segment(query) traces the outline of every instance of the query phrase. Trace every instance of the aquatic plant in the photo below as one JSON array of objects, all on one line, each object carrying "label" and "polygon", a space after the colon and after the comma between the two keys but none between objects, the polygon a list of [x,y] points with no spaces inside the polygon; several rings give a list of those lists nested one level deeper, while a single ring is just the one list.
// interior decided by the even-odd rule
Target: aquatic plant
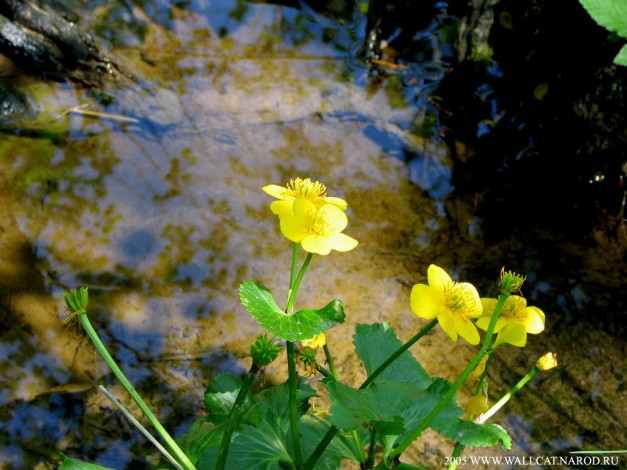
[{"label": "aquatic plant", "polygon": [[[239,468],[250,470],[339,468],[343,459],[353,460],[361,469],[421,468],[401,461],[404,452],[428,427],[456,443],[452,456],[446,462],[450,469],[455,468],[465,447],[501,445],[506,450],[511,448],[511,437],[500,425],[486,422],[538,372],[557,366],[555,354],[550,353],[540,358],[525,377],[491,407],[487,394],[487,373],[494,353],[506,343],[521,347],[526,343],[527,333],[538,334],[544,329],[544,313],[536,307],[529,307],[520,293],[525,277],[502,269],[497,299],[482,299],[471,282],[455,282],[445,270],[433,264],[427,270],[428,284],[415,284],[407,303],[416,316],[430,321],[403,345],[387,323],[357,324],[353,338],[356,353],[365,368],[367,379],[357,388],[342,382],[335,368],[326,333],[346,319],[342,301],[336,297],[321,308],[294,310],[296,296],[314,254],[327,255],[333,250],[347,253],[357,247],[358,241],[342,233],[347,226],[346,201],[326,195],[326,186],[308,179],[294,179],[285,186],[268,185],[262,189],[277,200],[270,205],[279,222],[280,231],[293,245],[286,308],[281,308],[268,288],[251,279],[239,286],[240,302],[265,330],[250,348],[252,363],[244,379],[231,374],[220,374],[206,388],[204,399],[207,415],[197,420],[183,436],[175,441],[165,430],[113,360],[91,324],[87,315],[88,293],[86,287],[71,291],[64,296],[70,319],[77,317],[93,344],[165,443],[161,445],[105,388],[101,389],[166,456],[156,468],[219,470]],[[459,336],[477,347],[474,357],[454,381],[430,376],[409,349],[438,323],[454,342]],[[253,394],[252,387],[258,377],[274,362],[285,346],[288,381]],[[328,411],[311,405],[318,393],[304,380],[310,375],[323,375],[322,383],[332,404]],[[476,391],[463,408],[458,406],[457,391],[469,377],[479,378]],[[61,469],[103,469],[62,455]],[[324,350],[325,363],[316,359],[316,348]],[[305,365],[304,377],[296,371],[298,361]],[[301,249],[307,254],[299,267]],[[478,328],[486,331],[482,341]]]}]

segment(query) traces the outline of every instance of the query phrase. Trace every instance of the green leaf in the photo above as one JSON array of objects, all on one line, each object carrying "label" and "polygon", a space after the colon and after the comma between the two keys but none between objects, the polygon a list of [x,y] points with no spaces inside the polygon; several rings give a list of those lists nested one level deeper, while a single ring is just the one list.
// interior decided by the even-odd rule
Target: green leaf
[{"label": "green leaf", "polygon": [[339,299],[335,299],[321,309],[313,310],[309,309],[298,311],[290,315],[286,314],[277,304],[270,291],[264,286],[254,281],[246,281],[240,285],[239,293],[241,302],[249,313],[258,320],[262,327],[278,338],[288,341],[293,341],[309,339],[330,329],[335,322],[343,323],[345,316],[341,301]]},{"label": "green leaf", "polygon": [[627,66],[627,45],[624,45],[619,52],[615,58],[614,61],[617,65]]},{"label": "green leaf", "polygon": [[[346,433],[338,432],[314,466],[314,470],[319,469],[330,469],[339,468],[342,460],[348,459],[359,465],[360,456],[357,451],[355,442],[352,435]],[[322,419],[312,415],[306,415],[301,418],[299,428],[304,460],[308,459],[332,425],[326,419]],[[369,430],[363,429],[360,436],[361,441],[361,445],[369,442],[370,438]]]},{"label": "green leaf", "polygon": [[327,386],[333,405],[331,409],[331,422],[337,427],[343,430],[348,431],[355,429],[367,423],[372,424],[379,434],[387,434],[400,435],[405,432],[404,421],[401,416],[401,412],[409,406],[412,399],[418,391],[409,385],[398,383],[380,383],[375,382],[369,387],[360,391],[339,382],[329,382]]},{"label": "green leaf", "polygon": [[580,0],[580,2],[592,18],[600,25],[611,31],[616,33],[620,36],[627,38],[627,2],[624,0]]},{"label": "green leaf", "polygon": [[[390,356],[402,346],[401,341],[397,339],[393,328],[389,328],[386,324],[375,323],[371,325],[358,324],[355,329],[354,341],[356,352],[363,362],[369,376]],[[432,380],[409,350],[405,351],[375,379],[375,383],[389,381],[411,385],[418,389],[425,389],[430,385]]]},{"label": "green leaf", "polygon": [[[232,439],[227,458],[226,468],[253,470],[278,470],[284,468],[292,468],[293,464],[291,449],[289,410],[289,394],[287,382],[263,391],[255,396],[255,402],[259,415],[259,422],[253,425],[243,424],[237,435]],[[302,413],[309,406],[307,402],[309,398],[315,395],[315,391],[301,380],[297,389],[297,402]],[[196,467],[200,469],[208,469],[215,468],[217,457],[218,447],[213,447],[205,452],[196,463]]]},{"label": "green leaf", "polygon": [[[389,450],[397,440],[417,428],[428,414],[434,409],[451,385],[447,380],[437,378],[427,390],[419,390],[407,384],[391,382],[375,382],[371,387],[361,390],[356,390],[346,385],[332,381],[328,385],[330,397],[333,403],[330,420],[337,427],[344,430],[350,430],[369,423],[374,426],[380,439]],[[490,446],[500,442],[505,449],[511,448],[511,439],[505,430],[497,426],[473,423],[461,420],[463,410],[456,406],[456,401],[453,397],[449,402],[431,422],[430,427],[445,436],[466,446]]]},{"label": "green leaf", "polygon": [[60,452],[59,456],[63,461],[58,470],[112,470],[114,469],[99,466],[94,464],[82,462],[74,459],[69,458]]}]

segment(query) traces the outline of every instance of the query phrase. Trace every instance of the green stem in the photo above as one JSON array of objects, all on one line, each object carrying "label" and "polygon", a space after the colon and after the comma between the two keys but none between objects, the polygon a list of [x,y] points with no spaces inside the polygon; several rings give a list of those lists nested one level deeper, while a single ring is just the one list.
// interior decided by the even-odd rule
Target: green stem
[{"label": "green stem", "polygon": [[295,365],[295,359],[294,342],[290,341],[286,341],[286,345],[288,368],[288,385],[289,407],[290,423],[291,433],[294,450],[295,465],[298,469],[302,468],[302,458],[299,432],[298,427],[298,414],[296,396],[296,389],[297,375]]},{"label": "green stem", "polygon": [[185,470],[195,470],[195,466],[180,448],[157,419],[123,373],[111,356],[92,326],[86,313],[82,310],[78,315],[80,321],[90,339],[111,370],[121,383],[164,441],[168,450]]},{"label": "green stem", "polygon": [[519,391],[528,381],[536,375],[540,370],[536,365],[535,367],[528,372],[518,383],[485,413],[481,415],[479,422],[484,423],[509,401],[513,395]]},{"label": "green stem", "polygon": [[329,366],[329,370],[335,380],[338,380],[336,372],[331,354],[327,344],[326,343],[323,347],[323,348],[328,366]]},{"label": "green stem", "polygon": [[303,277],[313,256],[312,252],[308,254],[296,278],[290,280],[291,284],[289,293],[286,311],[288,314],[292,312],[295,298],[297,292]]},{"label": "green stem", "polygon": [[376,431],[374,428],[370,428],[370,434],[371,432],[370,441],[370,445],[369,449],[368,456],[365,467],[367,469],[372,469],[374,465],[375,454],[376,440]]},{"label": "green stem", "polygon": [[359,455],[359,461],[362,466],[366,461],[366,458],[361,440],[358,435],[357,430],[352,430],[352,435],[357,454]]},{"label": "green stem", "polygon": [[396,359],[407,350],[436,325],[439,320],[434,319],[424,327],[413,337],[391,355],[363,382],[359,389],[364,389],[369,385]]},{"label": "green stem", "polygon": [[462,384],[488,351],[496,323],[505,302],[510,295],[507,293],[501,293],[493,314],[482,345],[479,351],[473,359],[455,382],[441,399],[435,407],[411,433],[391,452],[389,458],[393,459],[401,454],[429,425],[432,421],[449,402]]},{"label": "green stem", "polygon": [[[372,373],[358,389],[364,389],[374,381],[389,365],[414,344],[438,323],[436,318],[424,327],[413,337],[397,350]],[[319,444],[314,450],[307,461],[305,468],[307,470],[313,468],[314,464],[322,454],[337,432],[339,430],[333,426],[332,426]]]},{"label": "green stem", "polygon": [[255,376],[259,372],[260,368],[254,361],[251,368],[245,377],[234,403],[229,413],[222,438],[219,450],[215,470],[224,470],[225,468],[229,448],[231,441],[232,435],[239,421],[240,410],[245,401],[247,395],[254,381]]},{"label": "green stem", "polygon": [[[494,356],[494,351],[488,352],[488,358],[485,365],[485,368],[481,376],[477,386],[476,395],[482,392],[486,376],[491,362]],[[455,470],[457,466],[457,457],[461,456],[465,446],[459,442],[457,442],[453,451],[448,470]],[[473,419],[473,415],[469,415],[465,420],[470,421]]]},{"label": "green stem", "polygon": [[322,439],[318,445],[314,450],[308,459],[304,466],[304,470],[310,470],[314,468],[315,463],[322,454],[339,430],[338,428],[332,425]]}]

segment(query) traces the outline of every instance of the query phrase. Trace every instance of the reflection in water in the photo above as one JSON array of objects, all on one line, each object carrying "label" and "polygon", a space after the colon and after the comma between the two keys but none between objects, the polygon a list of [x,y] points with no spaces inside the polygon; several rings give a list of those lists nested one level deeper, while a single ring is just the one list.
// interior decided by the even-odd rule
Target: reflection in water
[{"label": "reflection in water", "polygon": [[[243,372],[250,343],[261,328],[237,303],[237,285],[251,277],[271,287],[279,299],[286,294],[290,248],[278,233],[261,187],[297,176],[318,178],[349,203],[351,233],[361,242],[356,252],[315,259],[301,292],[303,307],[323,305],[336,294],[343,299],[349,323],[328,337],[343,376],[360,380],[349,361],[352,326],[358,322],[388,321],[401,333],[421,326],[408,309],[409,286],[424,279],[426,268],[433,261],[477,285],[486,297],[502,264],[529,274],[527,295],[547,312],[547,332],[500,361],[490,381],[494,399],[548,349],[558,349],[565,367],[532,386],[526,398],[514,403],[502,421],[518,437],[515,452],[558,453],[570,448],[618,446],[622,425],[611,403],[622,386],[616,370],[603,368],[593,348],[600,343],[622,365],[610,328],[592,329],[574,317],[596,291],[605,302],[604,278],[588,271],[588,285],[579,286],[580,272],[560,281],[551,274],[566,270],[564,253],[592,259],[597,251],[554,253],[554,237],[487,240],[477,213],[483,202],[480,195],[453,197],[451,149],[438,138],[437,111],[430,94],[444,76],[443,58],[451,52],[443,32],[432,24],[416,43],[424,61],[406,68],[381,68],[376,73],[344,58],[360,48],[366,19],[358,14],[343,26],[328,20],[321,26],[296,8],[240,2],[138,3],[93,4],[94,31],[112,43],[118,56],[145,82],[124,89],[93,94],[58,85],[31,84],[27,87],[39,116],[2,140],[2,253],[13,253],[3,260],[1,355],[5,366],[0,374],[1,462],[8,468],[31,468],[51,462],[59,449],[72,456],[118,468],[141,468],[155,454],[94,389],[101,382],[119,397],[125,396],[76,328],[62,327],[61,293],[70,287],[89,286],[92,320],[132,381],[178,437],[200,412],[205,384],[219,372]],[[472,354],[468,347],[442,342],[441,333],[430,335],[416,352],[429,371],[450,378]],[[450,450],[426,440],[411,451],[426,465],[434,468]],[[106,113],[135,118],[130,122],[62,112],[83,103]],[[268,371],[267,383],[284,379],[274,371]],[[624,258],[624,248],[616,245],[618,259]],[[590,409],[607,424],[592,419]]]}]

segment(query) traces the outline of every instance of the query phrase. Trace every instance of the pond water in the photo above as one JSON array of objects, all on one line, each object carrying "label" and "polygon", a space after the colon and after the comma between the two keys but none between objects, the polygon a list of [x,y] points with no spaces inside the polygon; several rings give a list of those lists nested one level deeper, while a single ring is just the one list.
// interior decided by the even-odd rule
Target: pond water
[{"label": "pond water", "polygon": [[[548,315],[546,332],[530,337],[526,349],[504,348],[490,375],[490,396],[494,401],[532,367],[538,357],[550,350],[558,353],[560,368],[538,376],[495,420],[511,432],[515,443],[510,455],[568,455],[568,451],[625,449],[625,229],[619,217],[621,192],[606,206],[599,206],[593,224],[581,226],[564,207],[574,226],[541,225],[547,218],[520,220],[534,212],[544,214],[542,196],[528,198],[498,178],[486,160],[483,185],[470,186],[460,173],[479,158],[457,122],[453,142],[441,123],[448,110],[438,103],[438,89],[449,73],[453,55],[444,4],[435,9],[439,16],[413,39],[421,61],[385,62],[377,72],[357,60],[367,22],[363,13],[344,20],[281,5],[226,1],[146,2],[142,4],[93,2],[85,7],[92,13],[85,27],[110,44],[109,52],[132,76],[97,92],[21,77],[33,114],[3,128],[0,146],[2,310],[0,344],[0,468],[55,468],[57,452],[114,468],[144,468],[156,454],[96,390],[101,382],[120,398],[124,393],[76,325],[64,326],[63,291],[80,286],[90,287],[90,319],[138,390],[147,397],[166,427],[178,436],[201,414],[205,385],[219,372],[243,374],[249,365],[248,348],[262,329],[238,303],[237,287],[252,278],[271,288],[278,300],[286,297],[291,247],[280,233],[262,186],[300,176],[324,182],[332,195],[349,201],[347,233],[360,241],[357,250],[314,258],[297,300],[300,307],[318,307],[339,296],[344,302],[348,321],[328,335],[339,375],[355,385],[363,378],[350,341],[356,323],[388,322],[405,340],[425,324],[411,313],[408,302],[411,285],[425,281],[428,264],[441,265],[457,279],[473,282],[483,296],[491,296],[502,265],[529,276],[523,294]],[[453,380],[474,353],[466,343],[454,344],[437,328],[412,349],[428,372]],[[436,469],[451,452],[451,444],[428,432],[407,453],[406,460]],[[498,103],[486,91],[487,114],[474,123],[474,138],[490,133],[503,115]],[[281,363],[267,370],[266,384],[284,380]],[[505,455],[501,448],[469,450],[469,455]],[[470,395],[471,386],[460,391],[461,402]],[[502,153],[500,166],[507,167],[509,155]]]}]

